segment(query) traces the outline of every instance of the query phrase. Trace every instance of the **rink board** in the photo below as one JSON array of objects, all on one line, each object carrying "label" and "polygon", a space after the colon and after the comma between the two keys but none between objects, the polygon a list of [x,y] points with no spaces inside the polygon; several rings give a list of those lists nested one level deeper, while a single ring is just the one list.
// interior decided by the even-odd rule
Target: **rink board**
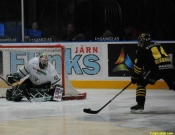
[{"label": "rink board", "polygon": [[[119,89],[123,88],[130,83],[131,78],[131,74],[133,70],[133,61],[135,56],[135,52],[137,48],[137,42],[83,42],[79,43],[78,41],[74,43],[61,43],[65,48],[65,70],[67,73],[68,77],[72,84],[76,88],[91,88],[89,89],[98,88],[111,89],[115,88],[115,89],[119,88]],[[7,74],[17,72],[18,66],[21,61],[24,62],[20,59],[20,55],[17,51],[16,53],[12,52],[15,57],[12,57],[12,55],[9,55],[8,62],[6,59],[8,58],[2,55],[1,58],[2,64],[2,68],[0,68],[0,72],[3,73],[5,79]],[[174,45],[175,41],[167,41],[165,42],[161,41],[161,43],[167,51],[167,53],[170,57],[173,64],[175,63],[174,53],[175,51]],[[154,85],[148,85],[147,88],[150,89],[168,89],[166,83],[161,80]],[[3,43],[3,45],[34,45],[32,44],[39,45],[54,45],[59,43]],[[26,62],[28,58],[32,58],[33,55],[29,53],[30,54],[26,54]],[[55,53],[49,53],[49,58],[53,58]],[[133,84],[128,88],[134,89],[137,87]],[[5,84],[0,81],[0,87],[4,87]],[[58,61],[54,61],[56,65],[60,65]]]},{"label": "rink board", "polygon": [[[128,83],[129,85],[130,81],[117,81],[105,80],[107,81],[103,80],[92,80],[94,81],[88,80],[72,80],[71,82],[74,87],[77,88],[86,88],[84,89],[89,88],[87,89],[95,88],[99,89],[100,88],[114,89],[118,89],[119,87],[119,89],[124,88]],[[147,88],[150,89],[167,89],[168,87],[166,83],[162,81],[157,81],[155,85],[148,85]],[[10,88],[10,86],[6,86],[8,85],[3,82],[5,81],[0,81],[0,87],[3,88]],[[135,89],[136,87],[137,86],[133,84],[128,87],[131,89]],[[20,84],[19,82],[18,84]]]}]

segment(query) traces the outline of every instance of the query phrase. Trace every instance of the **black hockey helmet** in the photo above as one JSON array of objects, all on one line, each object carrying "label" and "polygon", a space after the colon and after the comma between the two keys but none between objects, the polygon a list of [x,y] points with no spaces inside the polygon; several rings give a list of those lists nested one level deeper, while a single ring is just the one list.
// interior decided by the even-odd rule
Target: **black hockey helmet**
[{"label": "black hockey helmet", "polygon": [[151,41],[151,37],[149,33],[141,33],[138,38],[138,46],[142,47],[148,45]]}]

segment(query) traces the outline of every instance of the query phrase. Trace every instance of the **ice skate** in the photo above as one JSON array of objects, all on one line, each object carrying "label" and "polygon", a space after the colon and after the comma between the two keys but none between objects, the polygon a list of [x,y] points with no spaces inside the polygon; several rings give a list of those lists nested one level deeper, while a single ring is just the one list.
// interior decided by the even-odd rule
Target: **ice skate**
[{"label": "ice skate", "polygon": [[129,112],[134,113],[143,113],[144,107],[145,106],[141,105],[137,104],[137,105],[131,107],[131,111]]}]

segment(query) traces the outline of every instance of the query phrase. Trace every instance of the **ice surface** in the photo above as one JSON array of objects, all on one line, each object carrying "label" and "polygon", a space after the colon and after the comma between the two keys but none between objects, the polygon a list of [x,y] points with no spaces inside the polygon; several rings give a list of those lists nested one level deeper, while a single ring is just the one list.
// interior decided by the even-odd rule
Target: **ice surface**
[{"label": "ice surface", "polygon": [[20,102],[7,101],[6,98],[0,99],[0,135],[67,135],[149,135],[150,132],[159,131],[174,132],[175,135],[175,92],[171,90],[147,90],[147,95],[144,113],[142,114],[130,114],[130,106],[136,105],[135,98],[136,90],[126,90],[118,96],[107,106],[101,111],[97,114],[87,114],[83,112],[83,108],[90,108],[93,110],[97,110],[99,109],[110,100],[119,92],[121,91],[120,89],[116,90],[108,89],[110,90],[88,89],[79,89],[78,91],[87,93],[87,99],[83,100],[77,100],[57,102],[35,102],[31,103],[24,99]]}]

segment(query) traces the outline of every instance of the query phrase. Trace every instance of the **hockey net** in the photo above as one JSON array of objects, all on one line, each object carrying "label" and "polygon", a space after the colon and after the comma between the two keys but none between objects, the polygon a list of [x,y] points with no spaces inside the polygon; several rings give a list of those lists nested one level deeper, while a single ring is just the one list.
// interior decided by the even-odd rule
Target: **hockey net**
[{"label": "hockey net", "polygon": [[[63,96],[63,100],[86,99],[86,93],[81,93],[74,88],[71,83],[66,72],[65,65],[65,47],[59,44],[55,45],[0,45],[0,77],[1,75],[0,82],[0,97],[5,97],[6,93],[6,90],[11,87],[7,85],[3,79],[6,79],[6,75],[12,73],[16,73],[18,69],[31,59],[34,57],[37,57],[41,52],[45,52],[47,53],[49,57],[49,61],[54,65],[58,73],[61,78],[61,83],[64,89]],[[23,78],[18,84],[19,84],[27,78]]]}]

